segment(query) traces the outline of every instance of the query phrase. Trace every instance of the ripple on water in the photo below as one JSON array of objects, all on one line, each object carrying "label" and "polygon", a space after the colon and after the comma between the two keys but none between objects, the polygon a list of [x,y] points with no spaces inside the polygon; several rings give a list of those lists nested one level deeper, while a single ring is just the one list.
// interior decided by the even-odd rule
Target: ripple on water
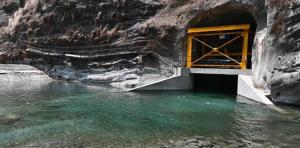
[{"label": "ripple on water", "polygon": [[6,108],[0,106],[0,115],[4,114],[4,113],[6,110]]},{"label": "ripple on water", "polygon": [[[1,103],[0,113],[7,114],[10,111],[23,118],[12,124],[6,125],[0,123],[0,147],[9,144],[18,146],[39,145],[45,144],[72,147],[72,143],[83,147],[99,145],[103,146],[122,145],[155,145],[173,139],[197,135],[209,137],[215,137],[232,138],[243,141],[261,143],[265,142],[293,144],[297,146],[299,139],[300,127],[297,118],[287,118],[263,106],[243,105],[235,103],[233,96],[221,94],[212,94],[188,92],[154,92],[132,93],[109,93],[96,88],[91,89],[83,84],[77,83],[53,83],[43,86],[38,89],[27,89],[25,94],[21,89],[20,91],[14,89],[12,96],[10,91],[0,92],[0,100],[5,106],[9,106],[9,111]],[[28,99],[25,102],[22,98]]]}]

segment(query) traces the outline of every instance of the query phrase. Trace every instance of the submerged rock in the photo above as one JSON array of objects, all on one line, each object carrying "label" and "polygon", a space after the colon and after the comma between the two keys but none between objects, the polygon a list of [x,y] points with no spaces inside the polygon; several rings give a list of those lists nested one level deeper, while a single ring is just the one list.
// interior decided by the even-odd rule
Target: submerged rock
[{"label": "submerged rock", "polygon": [[189,138],[185,138],[182,140],[172,140],[173,142],[165,145],[166,147],[179,148],[221,148],[225,147],[236,148],[248,147],[257,148],[266,148],[266,147],[270,148],[272,147],[277,148],[277,146],[270,144],[272,143],[265,142],[255,143],[251,143],[243,142],[237,139],[226,139],[219,137],[201,137],[200,139],[196,137],[191,137]]}]

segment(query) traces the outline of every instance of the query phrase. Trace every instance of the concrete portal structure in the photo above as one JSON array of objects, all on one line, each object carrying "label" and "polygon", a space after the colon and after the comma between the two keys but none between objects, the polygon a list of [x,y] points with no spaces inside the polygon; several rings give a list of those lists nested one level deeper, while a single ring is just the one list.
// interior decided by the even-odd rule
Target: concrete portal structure
[{"label": "concrete portal structure", "polygon": [[[178,68],[178,73],[171,77],[154,82],[150,84],[148,84],[134,88],[126,91],[159,91],[182,90],[193,90],[194,88],[194,76],[197,75],[227,75],[236,76],[238,77],[238,81],[237,96],[239,102],[247,103],[252,102],[256,102],[264,104],[269,106],[274,104],[265,96],[265,95],[262,90],[255,88],[252,82],[251,74],[251,70],[231,69],[220,69],[198,68],[190,68],[192,69],[184,68]],[[247,101],[245,100],[250,100],[252,101]]]},{"label": "concrete portal structure", "polygon": [[[237,97],[247,99],[257,102],[268,105],[274,104],[265,96],[261,90],[255,88],[252,82],[251,73],[253,72],[247,67],[247,57],[252,54],[248,52],[249,44],[249,40],[250,24],[243,24],[239,25],[216,26],[211,27],[193,28],[188,28],[187,47],[187,55],[186,68],[179,68],[180,73],[169,78],[164,79],[129,90],[127,91],[154,90],[193,90],[196,82],[199,76],[205,80],[205,76],[208,80],[208,75],[217,75],[234,76],[238,77]],[[236,83],[236,81],[232,81],[229,78],[230,82],[224,83]],[[195,47],[193,46],[197,43],[199,44]],[[219,57],[226,58],[220,60]],[[232,45],[234,42],[238,42],[236,44]],[[233,49],[231,51],[227,48]],[[200,55],[200,58],[196,57]],[[207,83],[205,82],[200,82],[201,83]]]}]

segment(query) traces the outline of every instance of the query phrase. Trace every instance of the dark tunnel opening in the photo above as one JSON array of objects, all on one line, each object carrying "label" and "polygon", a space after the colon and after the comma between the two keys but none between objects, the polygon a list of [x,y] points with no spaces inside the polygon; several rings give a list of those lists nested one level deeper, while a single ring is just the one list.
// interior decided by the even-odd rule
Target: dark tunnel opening
[{"label": "dark tunnel opening", "polygon": [[196,92],[215,93],[220,93],[225,94],[236,95],[237,91],[238,80],[238,76],[228,75],[212,75],[198,74],[193,76],[194,80],[194,91]]},{"label": "dark tunnel opening", "polygon": [[190,27],[205,27],[218,26],[222,26],[238,24],[250,24],[252,33],[253,32],[255,32],[257,25],[256,21],[252,15],[250,13],[243,10],[229,10],[229,7],[228,9],[212,11],[208,12],[202,16],[199,20],[194,20],[194,21]]}]

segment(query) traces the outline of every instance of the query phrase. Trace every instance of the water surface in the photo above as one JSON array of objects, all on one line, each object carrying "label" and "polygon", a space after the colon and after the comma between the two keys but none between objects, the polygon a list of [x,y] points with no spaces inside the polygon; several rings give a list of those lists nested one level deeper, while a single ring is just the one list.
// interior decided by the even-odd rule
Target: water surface
[{"label": "water surface", "polygon": [[239,139],[243,141],[260,143],[264,142],[268,142],[274,145],[295,147],[300,144],[300,126],[299,109],[288,107],[283,107],[294,114],[293,116],[288,116],[280,114],[264,106],[239,104],[235,102],[234,95],[190,92],[151,92],[129,93],[108,92],[107,90],[89,86],[79,83],[67,83],[59,82],[40,84],[26,82],[26,84],[19,84],[1,85],[0,90],[0,147],[85,147],[131,147],[154,146],[164,143],[171,139],[177,139],[197,135],[209,137],[218,137]]}]

